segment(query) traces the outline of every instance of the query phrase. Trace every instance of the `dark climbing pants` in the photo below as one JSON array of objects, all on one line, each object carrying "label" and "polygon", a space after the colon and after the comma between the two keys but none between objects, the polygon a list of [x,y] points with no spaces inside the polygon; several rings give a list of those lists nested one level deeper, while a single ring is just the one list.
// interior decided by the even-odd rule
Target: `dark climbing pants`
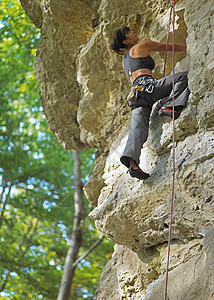
[{"label": "dark climbing pants", "polygon": [[[172,92],[173,80],[172,75],[154,81],[155,85],[154,90],[151,95],[144,92],[140,92],[138,98],[137,102],[132,105],[131,110],[131,121],[130,130],[126,146],[120,160],[125,166],[129,168],[129,158],[132,158],[138,165],[142,147],[146,141],[148,137],[149,125],[150,116],[153,104],[159,100],[160,100],[160,104],[159,109],[162,105],[167,108],[172,108],[173,104],[173,90]],[[174,88],[175,96],[175,110],[181,110],[186,107],[188,99],[189,94],[188,83],[188,71],[175,74],[175,84]]]}]

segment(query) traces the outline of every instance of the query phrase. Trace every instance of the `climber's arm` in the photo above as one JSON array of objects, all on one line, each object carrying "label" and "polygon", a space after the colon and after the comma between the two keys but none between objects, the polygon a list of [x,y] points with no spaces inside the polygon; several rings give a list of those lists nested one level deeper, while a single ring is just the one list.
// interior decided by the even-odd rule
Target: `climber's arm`
[{"label": "climber's arm", "polygon": [[[166,50],[166,44],[164,43],[160,43],[153,41],[149,40],[145,40],[141,42],[134,46],[135,48],[135,56],[141,56],[141,54],[149,53],[151,51],[157,51],[161,52]],[[174,46],[175,51],[178,52],[186,51],[186,45],[184,44],[179,44],[175,43]],[[173,44],[168,44],[168,51],[172,51],[173,49]]]}]

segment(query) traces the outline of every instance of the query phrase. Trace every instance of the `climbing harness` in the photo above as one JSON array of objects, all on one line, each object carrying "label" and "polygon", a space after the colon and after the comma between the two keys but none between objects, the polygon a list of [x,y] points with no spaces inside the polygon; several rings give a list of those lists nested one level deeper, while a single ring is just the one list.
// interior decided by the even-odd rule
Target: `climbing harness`
[{"label": "climbing harness", "polygon": [[[175,31],[174,27],[175,19],[175,2],[174,0],[172,6],[171,4],[170,14],[170,18],[168,28],[167,40],[166,51],[167,53],[168,45],[169,35],[171,19],[171,14],[172,16],[172,64],[172,68],[173,84],[172,88],[173,94],[173,141],[173,175],[171,203],[170,215],[169,234],[168,241],[167,262],[166,274],[165,293],[165,300],[167,300],[167,296],[168,276],[169,270],[170,250],[171,236],[173,208],[174,199],[175,181],[175,114],[174,116],[175,108],[175,103],[174,105],[175,99],[175,95],[174,88],[175,82],[174,61],[175,52],[174,45],[174,41]],[[164,77],[165,75],[165,64],[164,66]],[[166,60],[167,54],[166,52],[165,56],[165,60]]]},{"label": "climbing harness", "polygon": [[139,91],[144,91],[150,94],[154,91],[155,83],[155,79],[151,77],[150,78],[146,77],[143,77],[138,81],[136,86],[134,85],[135,88]]},{"label": "climbing harness", "polygon": [[155,84],[155,79],[151,77],[146,76],[142,76],[137,82],[137,84],[133,85],[131,88],[131,90],[127,98],[128,105],[131,106],[132,104],[137,102],[139,94],[139,92],[144,92],[150,94],[152,94],[154,90]]},{"label": "climbing harness", "polygon": [[138,96],[139,91],[136,87],[132,86],[130,92],[127,97],[127,102],[130,107],[132,104],[137,102]]}]

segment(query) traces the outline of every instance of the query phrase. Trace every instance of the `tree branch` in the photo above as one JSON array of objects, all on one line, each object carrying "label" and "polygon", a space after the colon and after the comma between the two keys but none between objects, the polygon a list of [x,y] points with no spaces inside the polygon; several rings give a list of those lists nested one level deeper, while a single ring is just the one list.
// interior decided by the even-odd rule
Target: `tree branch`
[{"label": "tree branch", "polygon": [[3,202],[3,198],[5,191],[7,187],[7,182],[3,182],[1,195],[0,196],[0,204],[4,203]]},{"label": "tree branch", "polygon": [[12,182],[11,185],[10,184],[9,189],[5,197],[5,199],[3,203],[3,206],[1,211],[0,220],[0,228],[1,226],[3,221],[4,215],[4,213],[8,199],[9,199],[12,186]]},{"label": "tree branch", "polygon": [[5,288],[7,282],[10,274],[8,270],[7,269],[7,273],[5,277],[6,278],[4,278],[0,288],[0,292],[2,292]]},{"label": "tree branch", "polygon": [[96,241],[85,253],[84,255],[80,257],[72,264],[72,268],[75,268],[80,261],[84,259],[98,246],[103,240],[105,236],[103,236],[100,240]]}]

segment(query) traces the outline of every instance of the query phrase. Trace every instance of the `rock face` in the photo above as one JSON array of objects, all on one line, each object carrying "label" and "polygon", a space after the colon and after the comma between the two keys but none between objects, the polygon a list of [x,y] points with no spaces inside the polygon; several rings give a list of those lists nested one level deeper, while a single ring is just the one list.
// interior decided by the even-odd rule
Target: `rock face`
[{"label": "rock face", "polygon": [[88,0],[81,1],[49,0],[21,0],[20,2],[36,26],[41,27],[41,40],[39,48],[37,52],[34,68],[40,88],[40,96],[49,127],[54,133],[59,142],[67,149],[75,148],[79,147],[80,149],[87,146],[80,140],[80,129],[77,120],[77,114],[80,97],[80,88],[77,81],[77,70],[76,61],[81,46],[93,35],[92,19],[97,10],[99,3],[95,1],[92,3]]},{"label": "rock face", "polygon": [[[60,143],[67,149],[73,148],[84,149],[97,146],[98,151],[93,174],[85,187],[85,191],[94,208],[90,215],[95,221],[96,227],[110,239],[116,243],[114,255],[103,271],[97,293],[97,300],[119,299],[131,299],[158,300],[164,298],[164,288],[172,186],[172,121],[168,118],[158,118],[150,124],[149,138],[142,150],[140,166],[147,172],[151,173],[151,177],[145,181],[130,178],[126,173],[126,168],[120,164],[119,159],[125,145],[129,128],[130,114],[126,99],[130,86],[121,65],[121,57],[111,53],[109,48],[114,30],[126,24],[137,32],[141,39],[151,39],[161,42],[165,42],[169,15],[169,1],[135,0],[127,2],[115,0],[90,1],[40,0],[21,0],[22,5],[36,26],[41,27],[41,40],[35,63],[35,70],[40,87],[40,95],[49,126]],[[180,163],[187,153],[192,153],[176,172],[171,252],[168,293],[169,300],[214,300],[214,278],[212,270],[214,269],[214,226],[213,176],[214,172],[214,123],[213,119],[214,105],[214,98],[213,84],[214,80],[213,5],[212,0],[176,1],[175,35],[177,43],[187,43],[187,56],[183,53],[176,54],[176,71],[189,69],[189,86],[191,93],[187,107],[175,122],[176,154],[176,166]],[[154,77],[160,78],[162,73],[164,54],[152,54],[156,62]],[[168,56],[167,73],[171,73],[171,57]]]}]

